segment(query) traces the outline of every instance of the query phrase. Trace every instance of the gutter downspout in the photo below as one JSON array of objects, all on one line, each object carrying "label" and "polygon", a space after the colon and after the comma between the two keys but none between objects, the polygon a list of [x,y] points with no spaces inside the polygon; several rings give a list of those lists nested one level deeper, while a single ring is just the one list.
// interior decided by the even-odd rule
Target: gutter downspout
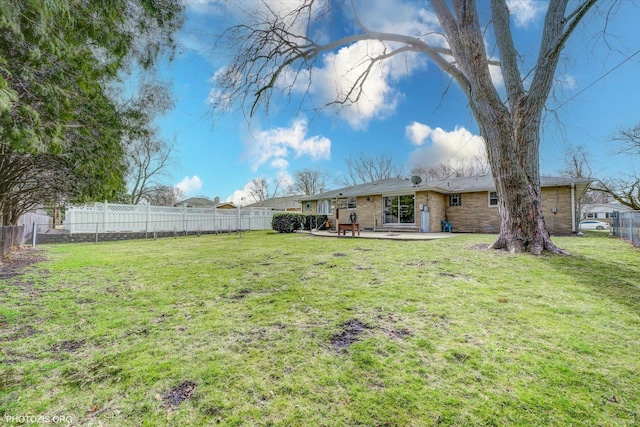
[{"label": "gutter downspout", "polygon": [[571,204],[572,214],[571,218],[572,222],[572,233],[576,233],[576,218],[575,197],[575,185],[572,181],[571,186]]}]

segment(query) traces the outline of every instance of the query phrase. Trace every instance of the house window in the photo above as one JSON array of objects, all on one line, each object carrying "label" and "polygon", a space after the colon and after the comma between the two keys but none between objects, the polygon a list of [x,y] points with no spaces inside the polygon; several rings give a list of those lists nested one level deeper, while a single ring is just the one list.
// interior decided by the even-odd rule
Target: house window
[{"label": "house window", "polygon": [[320,215],[332,215],[331,202],[330,200],[321,200],[316,203],[318,203],[317,212]]},{"label": "house window", "polygon": [[489,191],[488,196],[489,204],[488,202],[489,207],[494,207],[498,206],[498,201],[497,192],[490,192]]},{"label": "house window", "polygon": [[591,212],[590,212],[586,214],[586,218],[590,219],[594,219],[597,218],[597,213]]},{"label": "house window", "polygon": [[384,224],[411,224],[415,223],[415,195],[402,195],[400,196],[388,196],[383,198],[384,208],[384,214],[383,218]]},{"label": "house window", "polygon": [[355,197],[351,197],[347,199],[347,209],[351,210],[355,210],[357,205],[357,200]]},{"label": "house window", "polygon": [[450,207],[457,206],[461,206],[461,194],[451,194],[447,197],[449,197],[449,205]]}]

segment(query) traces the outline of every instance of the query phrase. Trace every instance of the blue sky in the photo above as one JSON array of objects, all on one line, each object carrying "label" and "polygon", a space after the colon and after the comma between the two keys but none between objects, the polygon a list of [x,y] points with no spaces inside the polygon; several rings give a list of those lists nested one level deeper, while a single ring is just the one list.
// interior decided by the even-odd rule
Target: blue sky
[{"label": "blue sky", "polygon": [[[407,173],[413,165],[433,166],[439,163],[463,161],[483,149],[477,126],[461,90],[424,57],[402,58],[385,64],[381,73],[373,75],[367,87],[367,99],[350,108],[313,111],[310,105],[326,102],[339,85],[333,77],[352,67],[354,59],[363,53],[364,46],[348,46],[323,57],[314,73],[312,91],[305,104],[278,102],[269,111],[268,116],[261,112],[249,123],[240,113],[213,116],[208,101],[217,95],[211,78],[226,65],[226,52],[212,52],[213,36],[243,19],[237,9],[222,2],[203,0],[185,0],[188,20],[179,35],[180,49],[174,60],[162,65],[162,76],[171,82],[176,99],[175,109],[157,120],[165,139],[176,141],[177,164],[169,172],[168,183],[178,186],[189,196],[203,195],[242,204],[252,202],[246,185],[257,176],[270,180],[280,177],[286,182],[297,169],[318,168],[337,176],[345,170],[345,158],[361,155],[391,155]],[[618,129],[640,123],[640,54],[630,57],[640,49],[637,25],[640,20],[640,9],[630,1],[621,1],[620,7],[608,24],[607,46],[603,37],[604,17],[594,12],[576,32],[564,51],[553,96],[546,105],[555,112],[547,114],[543,125],[540,166],[543,174],[557,174],[563,165],[564,154],[570,146],[584,146],[591,155],[594,175],[599,178],[633,172],[634,160],[616,154],[612,137]],[[427,1],[378,0],[365,2],[355,1],[362,20],[371,27],[389,30],[427,31],[434,25]],[[545,1],[511,1],[514,38],[525,62],[535,57],[546,5]],[[263,3],[250,0],[229,3],[248,8]],[[267,0],[271,4],[291,3],[296,0]],[[500,75],[496,73],[495,83],[500,89]]]}]

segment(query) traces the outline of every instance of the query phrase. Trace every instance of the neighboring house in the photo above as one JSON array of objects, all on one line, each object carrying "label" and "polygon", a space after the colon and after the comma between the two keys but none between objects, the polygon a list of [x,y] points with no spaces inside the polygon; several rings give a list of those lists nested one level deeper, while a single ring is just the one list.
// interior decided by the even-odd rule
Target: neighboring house
[{"label": "neighboring house", "polygon": [[[300,197],[303,213],[328,215],[331,224],[350,222],[354,215],[361,229],[380,230],[399,230],[429,232],[441,232],[441,220],[451,222],[454,232],[497,233],[500,228],[497,197],[492,177],[488,176],[441,179],[414,184],[409,180],[394,178],[343,188],[311,196]],[[593,180],[555,177],[541,177],[541,195],[542,209],[548,231],[553,234],[569,234],[577,231],[576,203]]]},{"label": "neighboring house", "polygon": [[174,206],[178,207],[186,205],[187,207],[206,208],[229,209],[234,209],[237,207],[233,203],[229,203],[225,202],[220,204],[219,198],[212,200],[205,197],[192,197],[179,202],[174,205]]},{"label": "neighboring house", "polygon": [[613,202],[606,204],[586,204],[582,206],[581,219],[597,219],[606,222],[610,224],[613,223],[611,219],[613,212],[627,212],[633,210],[617,202]]},{"label": "neighboring house", "polygon": [[301,204],[299,200],[301,196],[289,196],[287,197],[278,197],[272,198],[259,202],[254,203],[246,206],[247,207],[255,207],[268,208],[275,211],[284,211],[301,212]]}]

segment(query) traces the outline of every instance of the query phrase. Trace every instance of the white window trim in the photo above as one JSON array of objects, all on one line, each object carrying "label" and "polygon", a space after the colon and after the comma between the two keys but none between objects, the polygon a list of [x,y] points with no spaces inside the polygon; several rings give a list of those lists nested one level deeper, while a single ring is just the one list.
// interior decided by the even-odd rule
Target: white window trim
[{"label": "white window trim", "polygon": [[[488,207],[491,208],[496,208],[498,207],[498,203],[497,192],[495,191],[489,191],[488,194]],[[494,205],[491,204],[492,197],[491,196],[492,192],[496,194],[495,201],[496,199],[496,204]]]},{"label": "white window trim", "polygon": [[[348,197],[346,200],[347,211],[348,210],[356,210],[357,208],[357,197]],[[354,205],[353,207],[349,207],[349,200],[352,199],[354,200]]]},{"label": "white window trim", "polygon": [[[329,199],[325,199],[323,200],[318,200],[317,202],[317,206],[316,211],[318,215],[332,215],[332,201]],[[327,208],[325,212],[324,208],[321,212],[320,207]]]}]

